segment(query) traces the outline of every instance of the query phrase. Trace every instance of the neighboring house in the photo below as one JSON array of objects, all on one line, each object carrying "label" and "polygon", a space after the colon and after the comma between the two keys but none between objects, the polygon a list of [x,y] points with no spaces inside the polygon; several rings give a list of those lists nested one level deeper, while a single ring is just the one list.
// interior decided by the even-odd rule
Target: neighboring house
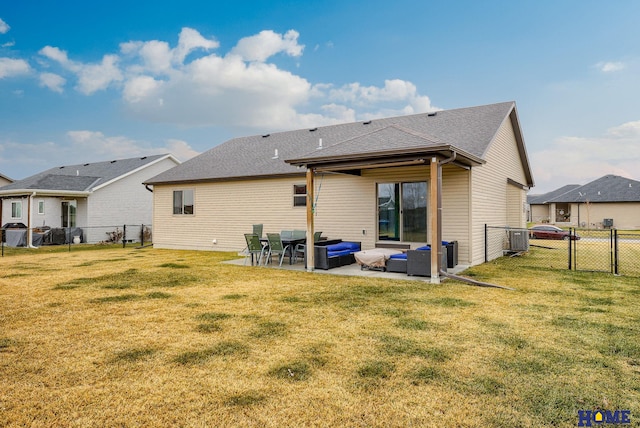
[{"label": "neighboring house", "polygon": [[612,227],[623,229],[640,229],[640,181],[630,179],[614,175],[607,175],[584,185],[568,185],[543,195],[529,195],[528,200],[531,207],[532,216],[531,220],[535,222],[543,222],[593,228]]},{"label": "neighboring house", "polygon": [[[277,232],[287,229],[322,230],[323,236],[362,242],[362,249],[373,248],[378,244],[401,243],[416,247],[437,239],[439,229],[442,239],[459,242],[459,264],[468,265],[483,263],[485,254],[484,224],[519,227],[526,227],[526,194],[533,181],[515,104],[507,103],[364,121],[233,139],[147,181],[154,188],[154,247],[161,248],[236,251],[245,247],[243,234],[252,231],[252,224],[264,224],[264,232]],[[500,242],[491,254],[503,255]]]},{"label": "neighboring house", "polygon": [[0,187],[13,183],[14,180],[0,173]]},{"label": "neighboring house", "polygon": [[[28,227],[30,233],[33,228],[53,228],[76,227],[83,228],[85,242],[95,242],[104,241],[107,237],[108,227],[129,224],[152,224],[152,192],[143,185],[144,181],[173,167],[177,166],[180,162],[170,154],[134,158],[56,167],[0,188],[0,215],[3,225],[10,223],[21,223]],[[32,242],[30,238],[25,242]]]}]

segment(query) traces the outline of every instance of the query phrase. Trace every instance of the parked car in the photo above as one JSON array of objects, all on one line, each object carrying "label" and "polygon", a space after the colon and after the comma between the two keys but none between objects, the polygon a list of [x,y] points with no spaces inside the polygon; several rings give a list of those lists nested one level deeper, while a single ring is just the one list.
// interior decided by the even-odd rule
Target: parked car
[{"label": "parked car", "polygon": [[550,225],[537,225],[530,228],[529,229],[530,238],[535,239],[544,239],[567,240],[572,239],[579,240],[580,236],[576,234],[572,236],[569,231],[560,228],[556,226]]}]

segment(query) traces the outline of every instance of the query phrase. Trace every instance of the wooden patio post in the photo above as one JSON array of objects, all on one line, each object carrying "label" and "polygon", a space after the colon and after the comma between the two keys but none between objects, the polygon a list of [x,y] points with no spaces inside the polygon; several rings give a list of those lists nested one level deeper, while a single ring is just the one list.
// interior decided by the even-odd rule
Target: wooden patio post
[{"label": "wooden patio post", "polygon": [[440,178],[439,171],[439,162],[436,157],[432,157],[430,165],[430,196],[429,213],[431,220],[431,283],[438,284],[440,283],[439,273],[440,267],[441,248],[440,235],[439,196],[439,182]]},{"label": "wooden patio post", "polygon": [[307,168],[306,177],[307,204],[306,207],[307,218],[306,243],[306,268],[309,272],[313,271],[315,266],[314,235],[314,217],[315,213],[314,200],[314,175],[315,171],[311,168]]}]

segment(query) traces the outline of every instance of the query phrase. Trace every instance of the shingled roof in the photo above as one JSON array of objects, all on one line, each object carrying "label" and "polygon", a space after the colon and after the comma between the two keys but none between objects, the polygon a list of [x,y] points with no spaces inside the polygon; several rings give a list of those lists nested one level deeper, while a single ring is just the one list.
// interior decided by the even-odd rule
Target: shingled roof
[{"label": "shingled roof", "polygon": [[26,191],[76,192],[81,193],[90,193],[98,187],[137,170],[171,155],[167,154],[158,155],[91,163],[55,167],[7,185],[0,188],[0,195]]},{"label": "shingled roof", "polygon": [[545,203],[570,203],[589,202],[593,203],[614,202],[640,202],[640,181],[630,179],[615,175],[607,175],[583,185],[575,187],[567,191],[550,198],[545,198]]},{"label": "shingled roof", "polygon": [[562,195],[581,186],[577,184],[569,184],[562,187],[553,191],[544,194],[534,195],[528,195],[527,199],[527,203],[532,204],[545,204],[557,197]]},{"label": "shingled roof", "polygon": [[522,148],[524,168],[530,175],[530,170],[517,120],[514,101],[495,104],[372,120],[231,139],[147,181],[146,184],[171,184],[294,175],[305,173],[298,166],[324,159],[377,154],[423,151],[454,148],[465,156],[470,164],[482,163],[486,151],[503,122],[509,118],[515,123],[516,133]]}]

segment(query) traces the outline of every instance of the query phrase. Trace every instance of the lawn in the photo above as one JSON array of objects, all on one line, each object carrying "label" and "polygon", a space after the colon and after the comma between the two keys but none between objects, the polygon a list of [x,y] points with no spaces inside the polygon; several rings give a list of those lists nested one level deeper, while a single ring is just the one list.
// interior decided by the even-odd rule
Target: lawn
[{"label": "lawn", "polygon": [[640,421],[640,281],[634,278],[525,266],[515,269],[513,260],[488,263],[465,272],[475,279],[511,287],[516,291],[469,286],[451,280],[435,286],[427,282],[340,277],[220,263],[235,256],[227,253],[110,248],[94,251],[75,250],[71,252],[34,251],[9,254],[0,260],[0,426],[50,426],[81,427],[126,426],[197,426],[296,427],[305,426],[396,427],[418,426],[451,427],[575,427],[579,410],[630,410],[632,425]]}]

